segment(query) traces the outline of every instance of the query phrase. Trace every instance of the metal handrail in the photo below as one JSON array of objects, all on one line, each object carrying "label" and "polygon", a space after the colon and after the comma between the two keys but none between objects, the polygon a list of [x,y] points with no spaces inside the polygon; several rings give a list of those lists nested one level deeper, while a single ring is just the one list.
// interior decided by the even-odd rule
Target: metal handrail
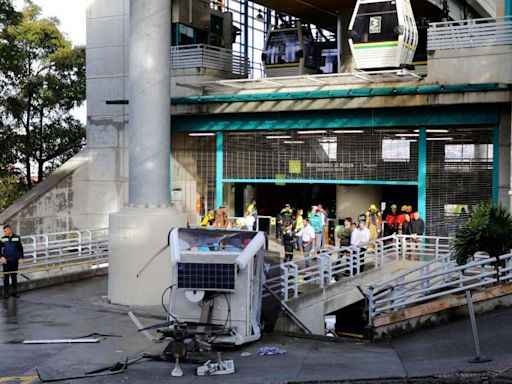
[{"label": "metal handrail", "polygon": [[[19,266],[19,274],[23,277],[30,280],[45,277],[49,277],[55,272],[59,274],[70,273],[80,270],[98,269],[108,265],[108,228],[102,228],[94,230],[82,230],[58,232],[45,234],[37,234],[25,236],[21,236],[25,252],[24,263]],[[0,272],[1,276],[5,272]]]},{"label": "metal handrail", "polygon": [[[334,284],[335,276],[345,275],[351,277],[358,275],[362,265],[379,269],[391,261],[404,260],[410,255],[403,252],[405,244],[412,238],[417,239],[423,246],[418,250],[425,253],[426,245],[430,245],[429,255],[435,258],[430,264],[439,263],[449,251],[449,244],[442,244],[442,242],[451,242],[452,238],[446,237],[393,235],[371,241],[359,247],[353,246],[334,248],[323,250],[315,250],[317,253],[305,258],[294,260],[279,265],[271,266],[271,270],[279,269],[283,273],[278,276],[272,278],[267,281],[267,286],[286,301],[291,297],[298,297],[301,287],[307,284],[316,284],[321,288]],[[413,269],[413,272],[426,267],[422,266]],[[393,282],[395,278],[391,278],[388,283]],[[430,240],[434,244],[427,244]]]},{"label": "metal handrail", "polygon": [[512,45],[512,16],[504,16],[504,17],[473,19],[443,22],[430,23],[428,31],[428,38],[427,45],[429,50],[455,49],[462,48],[469,48],[489,46]]},{"label": "metal handrail", "polygon": [[236,75],[246,76],[249,70],[248,65],[248,59],[244,57],[241,53],[228,49],[204,44],[190,44],[192,45],[174,46],[171,47],[171,69],[202,68],[208,68],[230,72]]},{"label": "metal handrail", "polygon": [[457,265],[449,253],[420,267],[405,272],[377,285],[368,287],[367,294],[369,305],[369,325],[372,326],[375,318],[380,315],[447,295],[456,293],[460,293],[470,289],[493,285],[497,282],[507,283],[512,281],[512,252],[498,257],[476,257],[471,261],[462,265]]}]

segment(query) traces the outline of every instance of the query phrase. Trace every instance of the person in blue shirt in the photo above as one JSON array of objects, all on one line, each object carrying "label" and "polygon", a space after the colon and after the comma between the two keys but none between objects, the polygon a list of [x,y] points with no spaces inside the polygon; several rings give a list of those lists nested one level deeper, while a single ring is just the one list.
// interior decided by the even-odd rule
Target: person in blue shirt
[{"label": "person in blue shirt", "polygon": [[19,298],[19,294],[17,292],[17,276],[19,264],[23,264],[24,254],[20,236],[13,233],[11,226],[5,225],[3,228],[4,236],[0,238],[0,262],[3,266],[4,278],[4,293],[3,297],[6,299],[9,298],[9,280],[11,280],[12,286],[12,297]]}]

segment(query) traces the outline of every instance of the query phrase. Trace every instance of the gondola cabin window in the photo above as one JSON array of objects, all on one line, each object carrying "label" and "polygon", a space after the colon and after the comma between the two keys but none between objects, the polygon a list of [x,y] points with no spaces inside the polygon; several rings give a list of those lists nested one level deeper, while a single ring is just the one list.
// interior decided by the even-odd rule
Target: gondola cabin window
[{"label": "gondola cabin window", "polygon": [[360,4],[354,24],[353,28],[352,39],[354,44],[388,41],[396,41],[399,35],[397,30],[398,20],[397,10],[395,1],[384,2],[365,4]]}]

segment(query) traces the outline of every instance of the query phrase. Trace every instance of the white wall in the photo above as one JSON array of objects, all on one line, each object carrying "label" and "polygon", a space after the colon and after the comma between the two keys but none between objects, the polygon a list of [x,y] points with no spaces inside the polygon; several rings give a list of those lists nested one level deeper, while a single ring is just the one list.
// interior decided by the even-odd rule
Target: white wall
[{"label": "white wall", "polygon": [[381,186],[365,185],[338,185],[336,188],[336,214],[338,218],[343,217],[350,217],[355,221],[359,215],[366,212],[371,204],[376,204],[379,208],[381,200]]}]

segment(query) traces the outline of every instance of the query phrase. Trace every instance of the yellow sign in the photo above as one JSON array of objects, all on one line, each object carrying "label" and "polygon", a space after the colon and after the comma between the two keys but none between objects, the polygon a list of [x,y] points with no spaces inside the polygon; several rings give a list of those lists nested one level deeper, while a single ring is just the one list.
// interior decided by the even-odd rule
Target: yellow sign
[{"label": "yellow sign", "polygon": [[301,172],[301,160],[290,160],[289,163],[289,173],[292,174],[300,174]]},{"label": "yellow sign", "polygon": [[[275,174],[275,179],[278,180],[286,180],[286,174]],[[287,184],[284,182],[276,182],[275,185],[278,186],[283,186]]]},{"label": "yellow sign", "polygon": [[270,225],[275,226],[276,224],[276,219],[275,217],[271,217],[270,220]]}]

